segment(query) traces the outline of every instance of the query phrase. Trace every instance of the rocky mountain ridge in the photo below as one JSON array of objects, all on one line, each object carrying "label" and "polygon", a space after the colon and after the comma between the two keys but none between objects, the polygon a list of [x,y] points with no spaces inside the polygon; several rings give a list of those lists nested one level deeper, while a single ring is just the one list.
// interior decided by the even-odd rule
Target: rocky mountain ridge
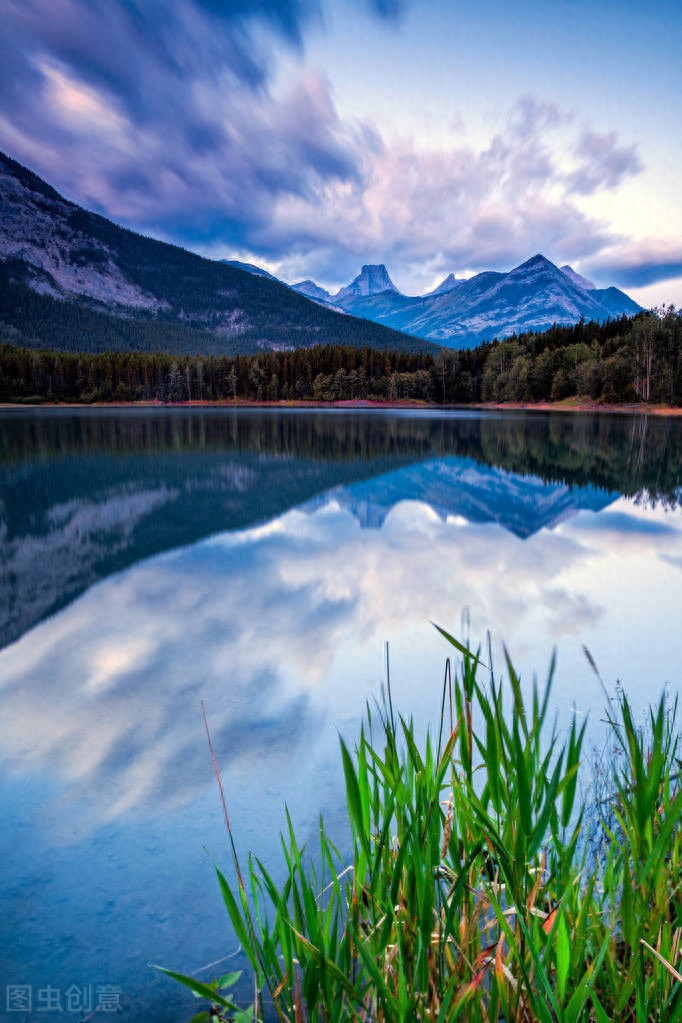
[{"label": "rocky mountain ridge", "polygon": [[333,296],[310,280],[292,287],[347,312],[453,348],[470,347],[483,341],[528,331],[543,331],[555,323],[571,325],[582,319],[600,321],[636,314],[641,309],[630,297],[615,287],[600,289],[569,266],[559,267],[539,253],[507,273],[486,271],[464,281],[450,274],[432,291],[422,296],[405,296],[395,288],[384,265],[366,265],[352,283]]}]

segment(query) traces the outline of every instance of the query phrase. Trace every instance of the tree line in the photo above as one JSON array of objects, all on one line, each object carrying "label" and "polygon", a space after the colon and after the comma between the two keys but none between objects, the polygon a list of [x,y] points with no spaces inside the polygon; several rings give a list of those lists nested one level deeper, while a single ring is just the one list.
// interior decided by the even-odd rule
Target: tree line
[{"label": "tree line", "polygon": [[58,352],[21,347],[8,329],[0,329],[0,400],[8,402],[61,401],[77,402],[157,400],[163,402],[246,400],[259,402],[371,400],[378,401],[417,400],[442,404],[453,404],[557,401],[576,396],[609,403],[643,402],[682,405],[682,312],[670,308],[599,324],[594,322],[555,327],[538,334],[529,333],[463,350],[443,350],[439,353],[388,351],[337,344],[304,348],[269,350],[253,355],[175,355],[134,351],[107,351],[102,353]]}]

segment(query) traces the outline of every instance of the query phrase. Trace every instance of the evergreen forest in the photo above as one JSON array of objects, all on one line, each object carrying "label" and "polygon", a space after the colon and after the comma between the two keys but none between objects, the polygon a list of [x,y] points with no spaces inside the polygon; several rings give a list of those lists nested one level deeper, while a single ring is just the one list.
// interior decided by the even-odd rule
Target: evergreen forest
[{"label": "evergreen forest", "polygon": [[502,341],[486,342],[472,349],[410,352],[340,344],[270,350],[248,355],[175,355],[150,352],[111,350],[93,354],[73,351],[49,351],[23,346],[15,330],[0,324],[0,400],[6,402],[123,402],[254,401],[258,402],[370,400],[392,402],[406,400],[442,404],[530,402],[557,402],[576,397],[609,404],[640,402],[682,406],[682,312],[671,308],[598,324],[594,322],[554,327],[540,334],[527,333]]}]

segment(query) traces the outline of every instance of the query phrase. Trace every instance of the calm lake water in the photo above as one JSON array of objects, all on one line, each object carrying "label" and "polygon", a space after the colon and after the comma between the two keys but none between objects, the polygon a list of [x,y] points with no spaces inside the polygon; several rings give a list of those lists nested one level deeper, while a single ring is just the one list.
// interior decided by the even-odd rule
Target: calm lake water
[{"label": "calm lake water", "polygon": [[545,673],[554,645],[559,653],[553,700],[561,727],[588,713],[598,726],[603,697],[581,650],[587,644],[609,686],[620,680],[638,708],[680,682],[682,589],[682,421],[614,416],[357,411],[19,410],[0,412],[0,998],[32,998],[32,1011],[6,1018],[81,1019],[91,1008],[119,1005],[126,1020],[189,1020],[197,1002],[147,964],[156,963],[209,978],[240,963],[212,869],[213,859],[229,870],[227,844],[200,713],[204,699],[240,850],[255,849],[275,869],[286,799],[301,838],[313,837],[321,809],[342,843],[345,823],[337,734],[354,741],[368,700],[378,698],[384,674],[384,642],[389,642],[394,700],[421,725],[436,717],[446,648],[430,620],[462,637],[462,615],[468,614],[473,644],[492,630],[498,673],[502,672],[501,642],[505,641],[525,681]]}]

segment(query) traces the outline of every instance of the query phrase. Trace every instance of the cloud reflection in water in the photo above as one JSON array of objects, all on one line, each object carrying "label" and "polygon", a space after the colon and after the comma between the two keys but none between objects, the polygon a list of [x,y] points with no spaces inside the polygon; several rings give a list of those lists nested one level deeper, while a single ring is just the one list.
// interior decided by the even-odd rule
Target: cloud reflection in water
[{"label": "cloud reflection in water", "polygon": [[[261,527],[220,536],[147,561],[95,586],[70,606],[0,653],[0,750],[9,767],[58,775],[66,798],[81,808],[90,825],[132,813],[157,813],[188,802],[211,783],[198,706],[199,698],[206,700],[221,766],[233,777],[247,778],[250,765],[267,763],[272,777],[279,777],[291,761],[326,761],[336,756],[333,726],[359,718],[365,702],[379,691],[382,641],[391,640],[396,686],[404,706],[425,718],[434,705],[445,650],[428,625],[430,618],[457,629],[462,607],[470,607],[474,639],[491,626],[529,668],[545,664],[554,643],[560,643],[560,681],[581,666],[568,694],[573,702],[592,683],[576,652],[582,642],[598,647],[605,673],[636,667],[637,653],[627,651],[627,602],[616,598],[622,579],[639,579],[637,615],[656,632],[667,618],[652,602],[663,585],[672,610],[682,602],[680,573],[670,562],[682,548],[680,514],[637,508],[622,499],[604,514],[609,530],[599,529],[600,516],[588,511],[524,540],[498,526],[471,523],[459,516],[441,517],[421,501],[400,501],[386,514],[380,528],[363,528],[338,496],[315,508],[294,510]],[[671,669],[662,650],[654,668]]]}]

